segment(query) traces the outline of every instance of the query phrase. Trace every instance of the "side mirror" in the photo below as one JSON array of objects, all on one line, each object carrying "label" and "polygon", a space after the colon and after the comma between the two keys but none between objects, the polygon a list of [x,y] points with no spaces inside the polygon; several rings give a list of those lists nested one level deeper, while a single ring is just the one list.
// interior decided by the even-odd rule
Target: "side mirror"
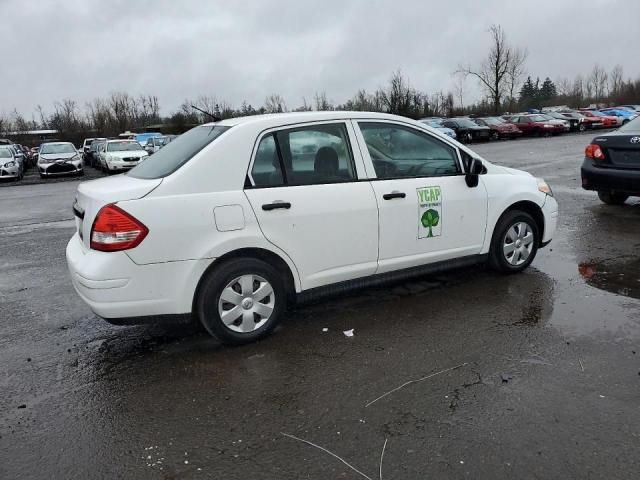
[{"label": "side mirror", "polygon": [[467,172],[465,176],[465,181],[468,187],[473,188],[478,186],[479,180],[479,175],[484,172],[484,167],[481,160],[476,158],[472,158],[468,164]]}]

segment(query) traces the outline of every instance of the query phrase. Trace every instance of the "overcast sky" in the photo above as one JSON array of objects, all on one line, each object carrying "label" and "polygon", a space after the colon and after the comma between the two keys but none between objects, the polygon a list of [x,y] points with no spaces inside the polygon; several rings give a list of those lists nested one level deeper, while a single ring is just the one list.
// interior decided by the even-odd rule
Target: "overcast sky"
[{"label": "overcast sky", "polygon": [[[532,76],[573,77],[578,73],[587,73],[597,61],[608,70],[618,63],[624,66],[625,76],[640,76],[640,1],[610,0],[537,0],[528,2],[505,0],[462,1],[388,0],[200,0],[74,0],[55,1],[0,0],[0,56],[3,66],[0,78],[0,112],[8,113],[17,107],[28,119],[38,103],[50,112],[54,101],[70,97],[81,103],[114,91],[158,95],[163,114],[175,109],[186,98],[212,94],[237,106],[244,99],[258,107],[269,93],[281,93],[290,108],[302,104],[302,96],[310,100],[316,91],[326,91],[329,100],[342,103],[363,87],[370,91],[385,83],[392,71],[401,68],[414,86],[428,92],[451,89],[452,73],[459,64],[478,64],[487,51],[490,39],[486,29],[494,22],[502,25],[511,44],[529,49],[527,69]],[[475,81],[467,80],[467,100],[476,100],[480,90]]]}]

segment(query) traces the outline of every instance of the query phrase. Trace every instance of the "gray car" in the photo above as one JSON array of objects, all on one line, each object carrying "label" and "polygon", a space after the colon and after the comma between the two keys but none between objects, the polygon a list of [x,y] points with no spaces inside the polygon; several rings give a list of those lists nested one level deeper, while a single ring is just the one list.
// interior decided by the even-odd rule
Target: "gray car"
[{"label": "gray car", "polygon": [[67,174],[84,175],[82,156],[71,142],[52,142],[42,144],[40,149],[38,161],[37,165],[41,178]]}]

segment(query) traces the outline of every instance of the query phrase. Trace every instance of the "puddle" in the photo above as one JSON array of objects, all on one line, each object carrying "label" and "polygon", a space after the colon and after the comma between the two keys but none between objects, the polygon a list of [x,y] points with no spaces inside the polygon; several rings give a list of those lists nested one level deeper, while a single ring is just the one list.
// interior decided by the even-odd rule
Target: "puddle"
[{"label": "puddle", "polygon": [[640,299],[640,259],[622,260],[618,260],[602,262],[584,262],[579,264],[578,269],[579,273],[588,285],[608,292],[623,296]]}]

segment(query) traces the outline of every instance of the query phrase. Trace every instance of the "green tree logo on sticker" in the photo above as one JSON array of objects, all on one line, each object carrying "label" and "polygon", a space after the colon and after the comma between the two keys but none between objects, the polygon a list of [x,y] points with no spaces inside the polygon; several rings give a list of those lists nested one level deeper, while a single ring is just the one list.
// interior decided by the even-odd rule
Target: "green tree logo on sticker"
[{"label": "green tree logo on sticker", "polygon": [[439,222],[439,215],[437,211],[433,209],[429,209],[425,211],[421,218],[421,222],[424,228],[428,228],[429,229],[428,233],[427,238],[433,237],[432,228],[438,226]]}]

